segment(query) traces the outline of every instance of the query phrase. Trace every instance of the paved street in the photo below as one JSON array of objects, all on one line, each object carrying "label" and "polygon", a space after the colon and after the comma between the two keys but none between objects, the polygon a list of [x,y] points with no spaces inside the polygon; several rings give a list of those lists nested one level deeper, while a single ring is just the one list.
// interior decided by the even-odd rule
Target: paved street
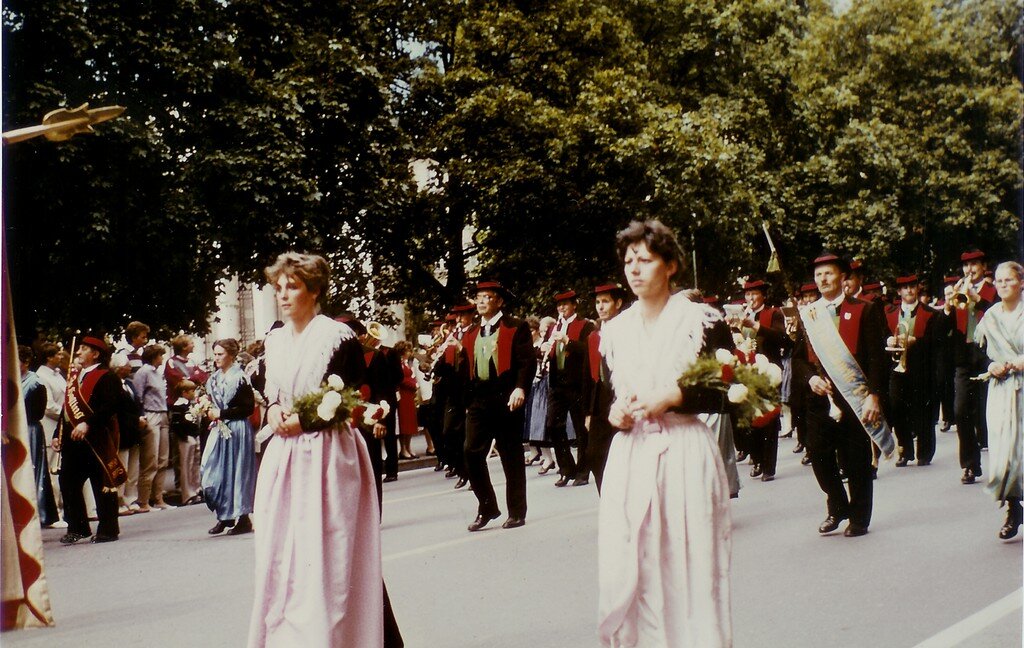
[{"label": "paved street", "polygon": [[[995,537],[1004,516],[981,485],[960,485],[955,434],[940,434],[936,460],[930,468],[882,466],[876,486],[872,532],[863,538],[820,537],[815,530],[824,515],[824,501],[809,468],[800,466],[791,440],[781,440],[778,479],[767,484],[745,478],[740,498],[733,501],[733,612],[736,646],[760,648],[818,646],[963,646],[994,648],[1021,645],[1022,544],[1020,538],[1004,544]],[[532,466],[528,469],[529,513],[526,527],[505,531],[496,524],[475,535],[464,530],[475,514],[475,498],[428,468],[403,473],[385,492],[383,535],[385,576],[408,647],[596,646],[596,545],[597,493],[593,486],[555,489],[553,475],[540,477]],[[46,566],[57,627],[3,635],[3,646],[145,646],[149,647],[244,646],[252,595],[252,537],[210,537],[205,533],[215,520],[203,505],[122,518],[122,541],[106,545],[60,546],[58,530],[45,530]],[[502,482],[500,463],[490,462],[495,482]]]}]

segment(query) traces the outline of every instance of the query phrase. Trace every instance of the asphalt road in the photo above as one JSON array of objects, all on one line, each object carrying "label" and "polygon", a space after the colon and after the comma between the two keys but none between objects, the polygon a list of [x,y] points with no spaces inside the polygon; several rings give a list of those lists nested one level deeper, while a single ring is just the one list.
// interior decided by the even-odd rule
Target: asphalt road
[{"label": "asphalt road", "polygon": [[[777,481],[765,483],[745,478],[740,498],[733,501],[734,539],[732,585],[735,646],[764,648],[838,646],[1003,648],[1022,645],[1022,539],[1002,543],[995,537],[1004,515],[981,485],[960,485],[955,434],[940,434],[936,461],[929,467],[883,465],[876,483],[872,531],[865,537],[819,536],[815,529],[824,516],[824,501],[809,468],[800,466],[790,440],[781,440]],[[385,578],[408,647],[576,647],[596,645],[596,550],[597,492],[593,486],[555,489],[553,475],[541,476],[528,467],[529,512],[526,527],[503,531],[497,523],[474,535],[464,529],[475,515],[475,498],[428,468],[403,472],[397,482],[386,485],[383,528]],[[117,544],[64,546],[57,543],[62,531],[44,530],[46,570],[57,624],[54,628],[7,633],[0,639],[4,646],[150,647],[245,646],[252,596],[252,536],[209,537],[214,516],[201,505],[122,518],[122,538]],[[503,481],[499,462],[489,464],[496,483]]]}]

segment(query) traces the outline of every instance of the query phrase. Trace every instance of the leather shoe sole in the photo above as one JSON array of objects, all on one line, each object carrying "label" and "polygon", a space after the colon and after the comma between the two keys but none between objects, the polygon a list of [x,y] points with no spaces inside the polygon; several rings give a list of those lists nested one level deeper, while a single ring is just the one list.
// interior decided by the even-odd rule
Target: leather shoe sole
[{"label": "leather shoe sole", "polygon": [[868,528],[851,522],[844,531],[844,537],[855,537],[862,536],[868,533]]},{"label": "leather shoe sole", "polygon": [[845,518],[830,515],[818,526],[818,531],[820,534],[824,534],[832,532],[836,530]]},{"label": "leather shoe sole", "polygon": [[589,484],[589,478],[578,478],[573,480],[571,485],[575,487],[576,486],[583,486]]},{"label": "leather shoe sole", "polygon": [[525,525],[525,519],[520,517],[510,517],[502,524],[502,529],[508,529],[520,527]]},{"label": "leather shoe sole", "polygon": [[468,531],[473,532],[478,531],[485,527],[492,520],[496,519],[500,516],[500,512],[496,512],[488,515],[478,515],[474,521],[468,526]]},{"label": "leather shoe sole", "polygon": [[397,475],[390,475],[385,477],[384,477],[382,481],[384,483],[389,483],[397,481]]},{"label": "leather shoe sole", "polygon": [[769,482],[774,481],[775,477],[775,475],[769,474],[763,474],[761,477],[761,481],[764,482]]},{"label": "leather shoe sole", "polygon": [[456,483],[454,488],[456,489],[460,489],[466,486],[468,482],[466,479],[464,479],[460,478]]},{"label": "leather shoe sole", "polygon": [[568,485],[570,481],[569,477],[562,476],[553,484],[557,487],[563,487]]},{"label": "leather shoe sole", "polygon": [[92,537],[91,542],[95,544],[102,543],[114,542],[118,540],[118,536],[97,535],[98,534]]}]

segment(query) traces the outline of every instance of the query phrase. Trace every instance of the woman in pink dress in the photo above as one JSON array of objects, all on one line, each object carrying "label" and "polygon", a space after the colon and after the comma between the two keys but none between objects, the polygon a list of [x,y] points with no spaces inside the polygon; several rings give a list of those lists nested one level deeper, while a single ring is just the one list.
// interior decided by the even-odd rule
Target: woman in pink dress
[{"label": "woman in pink dress", "polygon": [[317,432],[305,432],[291,409],[294,398],[319,389],[328,375],[337,374],[350,386],[364,383],[365,369],[362,347],[350,328],[318,313],[317,300],[326,293],[330,271],[323,257],[286,253],[265,271],[287,323],[266,336],[266,373],[267,421],[274,433],[264,453],[257,481],[254,511],[256,567],[255,598],[249,633],[249,647],[290,647],[383,646],[385,631],[378,502],[372,465],[363,437],[348,424]]},{"label": "woman in pink dress", "polygon": [[715,436],[696,414],[722,411],[723,394],[711,389],[679,388],[676,381],[701,353],[734,346],[719,312],[672,290],[672,280],[682,274],[684,257],[672,232],[658,221],[634,222],[618,235],[617,246],[628,283],[639,300],[603,326],[600,345],[616,395],[608,421],[621,431],[614,436],[608,455],[599,509],[599,636],[605,647],[721,647],[732,645],[730,594],[731,526],[728,482]]}]

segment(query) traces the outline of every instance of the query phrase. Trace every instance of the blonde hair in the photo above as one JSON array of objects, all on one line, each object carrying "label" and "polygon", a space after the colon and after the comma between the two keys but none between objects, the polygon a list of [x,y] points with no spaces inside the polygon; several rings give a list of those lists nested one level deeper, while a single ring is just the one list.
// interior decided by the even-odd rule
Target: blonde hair
[{"label": "blonde hair", "polygon": [[996,269],[997,272],[1002,269],[1007,269],[1014,273],[1014,274],[1018,280],[1024,280],[1024,266],[1016,261],[1006,261],[999,264]]},{"label": "blonde hair", "polygon": [[299,279],[306,286],[307,290],[317,294],[319,300],[326,295],[330,277],[330,267],[324,258],[318,255],[287,252],[279,255],[273,264],[264,269],[268,283],[275,284],[282,275]]}]

